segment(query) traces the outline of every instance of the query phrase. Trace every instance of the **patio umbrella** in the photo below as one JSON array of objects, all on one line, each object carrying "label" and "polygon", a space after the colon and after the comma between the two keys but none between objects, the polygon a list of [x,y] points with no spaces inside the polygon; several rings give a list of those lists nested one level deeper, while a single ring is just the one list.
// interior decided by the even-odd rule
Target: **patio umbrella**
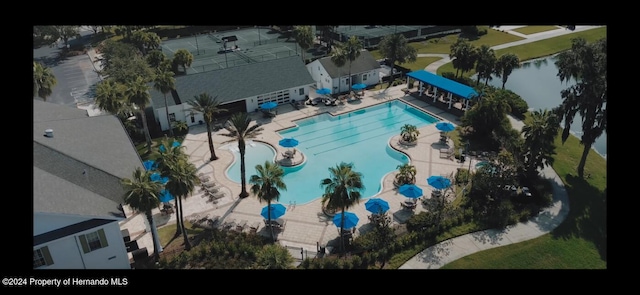
[{"label": "patio umbrella", "polygon": [[353,85],[352,86],[351,88],[355,90],[360,90],[364,91],[364,90],[367,86],[367,85],[362,83],[358,83]]},{"label": "patio umbrella", "polygon": [[263,103],[261,106],[260,104],[260,108],[266,110],[270,110],[276,107],[277,107],[278,104],[276,102],[270,101],[270,102]]},{"label": "patio umbrella", "polygon": [[143,162],[143,165],[144,167],[147,171],[155,169],[156,164],[154,160],[147,160]]},{"label": "patio umbrella", "polygon": [[409,198],[420,198],[423,194],[423,193],[422,189],[414,184],[405,184],[399,187],[399,192],[403,195]]},{"label": "patio umbrella", "polygon": [[455,126],[451,123],[447,122],[440,122],[436,124],[436,128],[441,131],[445,132],[449,132],[455,130]]},{"label": "patio umbrella", "polygon": [[271,213],[271,219],[275,219],[279,218],[284,215],[286,211],[286,207],[281,204],[278,203],[274,204],[270,204],[270,206],[266,206],[262,208],[261,212],[261,216],[267,219],[269,218],[268,214],[270,209]]},{"label": "patio umbrella", "polygon": [[160,173],[155,173],[151,174],[150,178],[152,181],[159,182],[162,184],[166,184],[168,181],[169,180],[168,177],[161,177]]},{"label": "patio umbrella", "polygon": [[279,141],[279,145],[283,147],[287,147],[289,148],[297,146],[299,144],[298,140],[297,140],[293,138],[285,138]]},{"label": "patio umbrella", "polygon": [[372,213],[377,214],[383,213],[389,210],[389,206],[388,202],[382,199],[378,198],[370,198],[365,204],[365,209]]},{"label": "patio umbrella", "polygon": [[451,182],[448,178],[441,176],[436,176],[431,176],[427,179],[427,183],[436,189],[444,189],[448,188],[451,184]]},{"label": "patio umbrella", "polygon": [[160,202],[161,202],[165,203],[170,201],[174,199],[174,197],[170,192],[165,189],[164,189],[162,190],[161,190],[159,198]]},{"label": "patio umbrella", "polygon": [[[355,214],[351,212],[344,212],[344,229],[350,229],[356,226],[359,220],[359,219],[356,214]],[[333,221],[335,225],[339,228],[341,227],[342,219],[342,213],[339,213],[334,216]]]},{"label": "patio umbrella", "polygon": [[[165,152],[166,151],[166,147],[165,149],[164,145],[160,145],[159,147],[159,151],[161,152]],[[174,141],[172,144],[172,147],[176,147],[180,146],[180,143],[178,141]]]},{"label": "patio umbrella", "polygon": [[331,93],[331,90],[327,88],[320,88],[322,89],[318,89],[317,88],[316,93],[322,95],[326,95]]}]

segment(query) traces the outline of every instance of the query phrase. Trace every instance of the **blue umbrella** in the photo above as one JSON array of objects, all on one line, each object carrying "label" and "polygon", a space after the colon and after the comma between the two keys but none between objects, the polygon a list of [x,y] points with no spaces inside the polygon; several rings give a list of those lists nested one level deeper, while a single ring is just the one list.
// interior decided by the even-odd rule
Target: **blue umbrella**
[{"label": "blue umbrella", "polygon": [[168,181],[169,180],[168,177],[161,177],[160,173],[153,173],[152,175],[151,173],[150,179],[153,181],[159,182],[163,184],[166,184]]},{"label": "blue umbrella", "polygon": [[174,199],[174,197],[170,192],[165,189],[162,189],[160,193],[159,200],[164,203],[167,202],[168,202]]},{"label": "blue umbrella", "polygon": [[[344,229],[350,229],[356,226],[359,220],[359,219],[356,214],[355,214],[351,212],[344,212]],[[339,213],[334,216],[333,221],[335,225],[339,228],[341,227],[342,217],[343,213]]]},{"label": "blue umbrella", "polygon": [[388,202],[382,199],[378,198],[370,198],[365,204],[365,208],[370,212],[377,214],[383,213],[389,210],[389,206]]},{"label": "blue umbrella", "polygon": [[266,219],[270,218],[268,216],[269,210],[271,211],[271,219],[275,219],[279,218],[284,215],[286,211],[286,207],[281,204],[278,203],[274,204],[270,204],[270,206],[266,206],[262,208],[261,215],[262,216]]},{"label": "blue umbrella", "polygon": [[451,181],[447,178],[442,176],[429,176],[431,177],[427,178],[427,183],[436,189],[443,189],[447,188],[451,185]]},{"label": "blue umbrella", "polygon": [[331,90],[327,88],[320,88],[322,89],[318,89],[317,88],[316,93],[322,95],[326,95],[331,93]]},{"label": "blue umbrella", "polygon": [[420,198],[423,194],[423,193],[422,189],[414,184],[405,184],[399,187],[399,192],[405,196],[409,198]]},{"label": "blue umbrella", "polygon": [[276,107],[277,107],[278,104],[276,102],[270,101],[270,102],[263,103],[261,106],[260,104],[260,108],[266,110],[270,110]]},{"label": "blue umbrella", "polygon": [[[176,147],[180,146],[180,143],[178,141],[175,141],[172,143],[172,147]],[[159,148],[160,152],[165,152],[166,150],[164,146],[165,145],[160,145]]]},{"label": "blue umbrella", "polygon": [[156,162],[153,160],[147,160],[143,162],[143,165],[144,167],[147,171],[152,170],[156,168]]},{"label": "blue umbrella", "polygon": [[289,147],[289,148],[297,146],[299,144],[298,140],[291,138],[285,138],[279,141],[280,146],[285,147]]},{"label": "blue umbrella", "polygon": [[365,89],[367,86],[368,85],[361,83],[356,84],[352,85],[352,89],[359,90]]},{"label": "blue umbrella", "polygon": [[455,130],[455,126],[451,123],[447,122],[440,122],[436,124],[436,128],[441,131],[445,132],[449,132]]}]

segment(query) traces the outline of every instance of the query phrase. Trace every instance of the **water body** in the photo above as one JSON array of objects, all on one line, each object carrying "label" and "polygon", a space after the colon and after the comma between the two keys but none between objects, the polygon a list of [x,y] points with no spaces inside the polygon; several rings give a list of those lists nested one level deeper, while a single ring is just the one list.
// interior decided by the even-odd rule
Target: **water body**
[{"label": "water body", "polygon": [[[555,64],[556,56],[547,57],[523,62],[521,67],[513,70],[512,74],[508,78],[505,88],[510,90],[519,95],[528,103],[530,110],[541,110],[546,109],[550,110],[562,104],[561,91],[575,84],[575,81],[561,82],[558,76],[558,70]],[[605,131],[595,142],[591,147],[597,152],[606,158],[607,148],[607,135]],[[580,138],[582,132],[582,123],[580,115],[577,114],[571,126],[570,133]],[[502,87],[502,82],[500,78],[495,77],[488,84],[498,87]]]}]

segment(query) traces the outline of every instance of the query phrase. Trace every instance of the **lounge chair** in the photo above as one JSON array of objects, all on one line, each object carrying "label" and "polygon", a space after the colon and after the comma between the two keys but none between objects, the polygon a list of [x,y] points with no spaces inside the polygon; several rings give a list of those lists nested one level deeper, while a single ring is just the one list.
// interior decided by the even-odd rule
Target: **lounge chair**
[{"label": "lounge chair", "polygon": [[235,230],[240,232],[244,231],[244,230],[247,226],[248,221],[246,220],[242,220],[237,224],[236,225]]}]

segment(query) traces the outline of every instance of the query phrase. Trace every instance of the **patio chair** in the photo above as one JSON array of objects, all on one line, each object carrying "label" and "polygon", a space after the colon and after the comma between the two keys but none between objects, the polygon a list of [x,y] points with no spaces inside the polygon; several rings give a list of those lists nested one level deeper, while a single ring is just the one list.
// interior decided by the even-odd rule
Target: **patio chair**
[{"label": "patio chair", "polygon": [[246,220],[242,220],[237,224],[236,225],[235,230],[239,232],[245,231],[244,230],[247,226],[248,221]]},{"label": "patio chair", "polygon": [[259,228],[260,224],[257,220],[256,222],[252,223],[249,228],[250,228],[250,233],[257,233],[257,232]]}]

